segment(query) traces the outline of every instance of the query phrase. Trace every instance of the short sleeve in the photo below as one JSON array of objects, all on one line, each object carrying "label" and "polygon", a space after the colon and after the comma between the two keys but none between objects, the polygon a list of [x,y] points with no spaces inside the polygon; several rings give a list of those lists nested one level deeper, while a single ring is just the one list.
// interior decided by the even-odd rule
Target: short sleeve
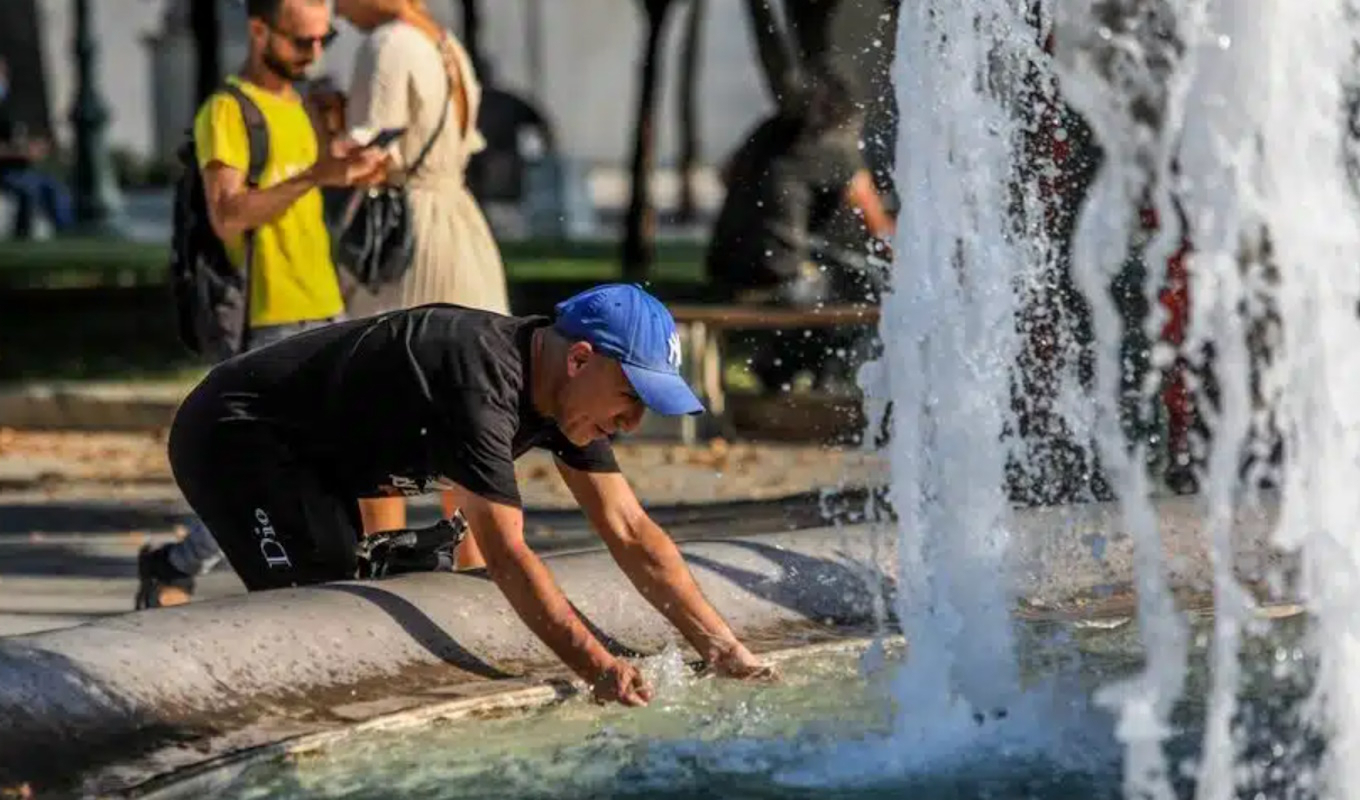
[{"label": "short sleeve", "polygon": [[550,436],[538,446],[553,453],[556,458],[571,468],[588,473],[616,473],[621,472],[608,439],[597,439],[582,447],[574,445],[555,427]]},{"label": "short sleeve", "polygon": [[242,110],[236,99],[224,93],[214,94],[201,108],[194,119],[194,133],[196,156],[199,167],[204,168],[215,162],[244,173],[249,169],[249,142]]},{"label": "short sleeve", "polygon": [[350,125],[376,129],[411,126],[412,120],[409,98],[409,85],[411,78],[411,49],[424,43],[412,41],[406,26],[398,24],[366,38],[357,55],[350,90],[349,105],[347,112]]},{"label": "short sleeve", "polygon": [[515,411],[488,394],[477,392],[462,392],[449,399],[445,407],[448,421],[444,433],[446,444],[435,458],[442,476],[456,483],[468,491],[493,502],[519,507],[522,503],[514,470],[513,437],[518,424],[518,416]]}]

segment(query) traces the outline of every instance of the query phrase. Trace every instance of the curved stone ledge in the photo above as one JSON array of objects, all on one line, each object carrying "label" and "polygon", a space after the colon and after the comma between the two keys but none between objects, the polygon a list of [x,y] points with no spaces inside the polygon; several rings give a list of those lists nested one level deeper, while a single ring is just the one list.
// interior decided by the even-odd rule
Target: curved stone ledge
[{"label": "curved stone ledge", "polygon": [[[153,776],[224,753],[341,726],[433,702],[565,678],[556,659],[517,618],[497,588],[481,574],[442,574],[277,591],[132,614],[57,631],[0,640],[0,787],[30,780],[36,787],[62,787],[100,793],[121,791]],[[681,549],[705,593],[742,636],[765,648],[861,632],[874,623],[880,584],[890,593],[895,559],[885,537],[858,526],[685,543]],[[1023,596],[1051,604],[1129,582],[1132,553],[1115,505],[1017,511],[1012,523],[1016,587]],[[547,563],[580,613],[612,649],[625,654],[654,654],[673,641],[673,629],[636,592],[605,551],[554,555]],[[1166,551],[1173,556],[1173,585],[1190,590],[1209,586],[1210,569],[1194,500],[1176,498],[1159,505]],[[1243,514],[1238,526],[1239,562],[1246,577],[1255,579],[1274,558],[1267,548],[1270,513]]]}]

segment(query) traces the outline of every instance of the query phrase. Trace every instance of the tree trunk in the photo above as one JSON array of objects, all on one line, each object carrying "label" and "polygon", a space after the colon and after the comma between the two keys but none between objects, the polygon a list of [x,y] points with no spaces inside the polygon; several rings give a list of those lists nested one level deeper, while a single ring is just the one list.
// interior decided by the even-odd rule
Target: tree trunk
[{"label": "tree trunk", "polygon": [[650,178],[654,159],[656,94],[660,78],[661,48],[666,23],[674,0],[643,0],[648,29],[643,54],[631,165],[632,183],[630,200],[626,215],[622,258],[624,279],[631,282],[645,281],[652,261],[655,227],[655,213],[650,200]]},{"label": "tree trunk", "polygon": [[216,91],[222,78],[220,51],[220,24],[217,0],[198,0],[191,4],[191,17],[190,21],[197,57],[195,82],[196,92],[196,106],[201,105]]},{"label": "tree trunk", "polygon": [[682,223],[694,223],[696,216],[696,202],[694,194],[693,174],[700,156],[701,145],[697,114],[697,100],[702,44],[702,29],[707,0],[689,0],[690,14],[686,30],[681,66],[678,119],[680,123],[680,176],[679,218]]},{"label": "tree trunk", "polygon": [[772,0],[746,0],[753,35],[764,78],[772,99],[779,107],[784,105],[795,77],[796,65],[787,40],[771,6]]},{"label": "tree trunk", "polygon": [[462,0],[462,43],[473,65],[474,72],[481,74],[484,70],[484,63],[480,40],[481,16],[480,0]]}]

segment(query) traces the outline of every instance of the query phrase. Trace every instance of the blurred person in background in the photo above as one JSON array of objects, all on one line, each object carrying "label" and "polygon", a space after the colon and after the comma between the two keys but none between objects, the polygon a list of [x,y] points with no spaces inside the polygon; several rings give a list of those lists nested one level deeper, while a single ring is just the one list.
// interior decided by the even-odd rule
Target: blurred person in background
[{"label": "blurred person in background", "polygon": [[[706,260],[709,278],[719,294],[729,301],[809,309],[828,303],[874,302],[885,277],[872,268],[869,255],[886,252],[895,228],[861,152],[860,135],[865,115],[849,85],[830,70],[815,70],[787,103],[757,126],[729,161],[723,176],[727,193],[711,234]],[[837,339],[841,333],[820,334],[794,339],[762,333],[748,337],[755,350],[751,367],[768,393],[779,392],[804,368],[824,373],[825,351],[848,344]],[[848,227],[858,230],[859,246],[845,245]]]},{"label": "blurred person in background", "polygon": [[[336,13],[368,35],[357,56],[346,109],[346,123],[353,129],[404,128],[387,181],[404,184],[409,194],[415,242],[415,259],[401,280],[374,290],[359,285],[350,292],[347,308],[353,318],[432,303],[447,303],[504,314],[509,313],[506,281],[500,252],[484,215],[467,186],[466,169],[471,156],[486,146],[477,124],[482,91],[470,57],[460,42],[431,16],[422,0],[336,0]],[[406,509],[404,497],[366,500],[360,505],[366,533],[406,528]],[[429,147],[415,175],[403,175],[403,167],[413,163]],[[456,512],[451,494],[444,492],[442,500],[446,517]],[[460,566],[471,564],[460,547]]]},{"label": "blurred person in background", "polygon": [[7,61],[0,55],[0,193],[11,195],[19,204],[14,233],[20,239],[31,234],[33,215],[40,210],[58,231],[67,229],[74,221],[70,195],[65,185],[56,177],[41,170],[40,165],[51,153],[51,145],[46,139],[30,136],[24,123],[19,119],[12,100],[12,79]]},{"label": "blurred person in background", "polygon": [[495,84],[492,65],[485,63],[480,67],[483,89],[479,112],[478,127],[487,144],[486,148],[475,154],[468,164],[468,183],[475,196],[483,203],[499,202],[520,203],[528,193],[528,174],[533,162],[545,158],[556,149],[555,138],[551,123],[534,105],[513,92]]}]

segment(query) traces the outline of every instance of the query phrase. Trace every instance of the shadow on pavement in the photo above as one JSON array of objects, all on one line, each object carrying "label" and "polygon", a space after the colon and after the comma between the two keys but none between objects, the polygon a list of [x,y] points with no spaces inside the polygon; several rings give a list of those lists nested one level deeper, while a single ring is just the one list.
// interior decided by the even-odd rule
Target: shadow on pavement
[{"label": "shadow on pavement", "polygon": [[0,503],[0,537],[25,536],[33,532],[52,533],[121,533],[138,530],[169,530],[184,519],[184,511],[172,503],[119,503],[107,501],[89,502],[61,500],[50,503]]},{"label": "shadow on pavement", "polygon": [[0,576],[117,578],[122,579],[137,578],[136,548],[130,547],[127,556],[104,552],[94,552],[65,542],[29,542],[21,547],[7,546],[0,550]]},{"label": "shadow on pavement", "polygon": [[[852,489],[833,493],[808,493],[779,498],[649,507],[654,519],[678,538],[713,534],[713,528],[719,527],[726,536],[821,526],[852,513],[866,495],[865,491]],[[44,502],[0,501],[0,537],[25,536],[35,531],[46,533],[122,533],[130,531],[165,531],[184,521],[190,512],[179,498],[172,500],[61,499]],[[540,526],[571,533],[589,533],[580,512],[575,509],[532,509],[526,509],[526,528]],[[411,526],[431,525],[440,515],[437,497],[409,505]]]}]

